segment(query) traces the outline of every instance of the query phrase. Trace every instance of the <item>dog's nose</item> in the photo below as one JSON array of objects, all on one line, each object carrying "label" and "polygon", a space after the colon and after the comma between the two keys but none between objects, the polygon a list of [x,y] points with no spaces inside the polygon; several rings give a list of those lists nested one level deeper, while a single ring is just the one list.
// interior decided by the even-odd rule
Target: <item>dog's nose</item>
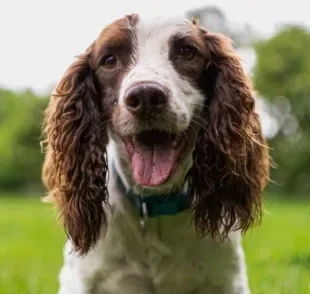
[{"label": "dog's nose", "polygon": [[168,101],[169,92],[167,88],[155,82],[141,82],[132,86],[126,91],[125,96],[124,102],[126,107],[128,111],[135,115],[139,115],[147,113],[151,114],[155,114],[161,111],[166,105]]}]

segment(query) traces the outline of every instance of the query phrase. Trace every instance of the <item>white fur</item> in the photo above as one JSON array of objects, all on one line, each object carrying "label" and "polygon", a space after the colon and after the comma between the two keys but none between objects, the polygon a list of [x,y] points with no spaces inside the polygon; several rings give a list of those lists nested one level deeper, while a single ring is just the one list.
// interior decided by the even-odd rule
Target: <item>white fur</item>
[{"label": "white fur", "polygon": [[[59,294],[131,294],[135,293],[150,294],[249,294],[244,255],[241,243],[240,232],[232,232],[224,244],[217,243],[209,237],[197,238],[196,231],[193,225],[190,225],[190,213],[186,211],[173,216],[164,216],[146,219],[145,228],[141,227],[135,209],[117,187],[113,173],[109,180],[110,202],[113,208],[109,215],[108,228],[96,245],[86,256],[82,257],[73,252],[72,244],[68,241],[64,251],[64,265],[60,274],[60,289]],[[111,144],[109,150],[110,165],[117,155]]]},{"label": "white fur", "polygon": [[[108,186],[112,210],[107,210],[108,218],[107,231],[102,233],[101,237],[94,248],[83,257],[73,252],[72,244],[68,241],[65,247],[64,256],[64,265],[60,274],[60,287],[59,294],[220,294],[249,294],[244,255],[241,243],[240,232],[231,232],[228,239],[222,244],[218,243],[209,237],[198,238],[194,226],[191,222],[191,212],[187,211],[171,216],[164,216],[146,219],[144,229],[140,225],[140,221],[135,208],[117,186],[115,178],[115,174],[111,173],[111,162],[113,161],[119,174],[126,185],[133,186],[130,177],[129,172],[120,162],[122,151],[117,143],[110,138],[108,153],[110,175]],[[178,128],[182,131],[188,127],[192,119],[195,108],[203,103],[203,95],[188,82],[180,77],[173,67],[168,58],[168,39],[175,32],[185,32],[189,23],[170,20],[157,19],[153,22],[140,20],[137,29],[137,61],[124,78],[120,90],[119,103],[122,107],[125,90],[137,81],[156,81],[169,88],[171,94],[170,107],[177,114]],[[173,181],[183,179],[192,163],[192,159],[190,155],[184,162]],[[170,180],[166,185],[176,184]],[[136,185],[136,192],[140,191]],[[126,111],[124,106],[122,112]]]}]

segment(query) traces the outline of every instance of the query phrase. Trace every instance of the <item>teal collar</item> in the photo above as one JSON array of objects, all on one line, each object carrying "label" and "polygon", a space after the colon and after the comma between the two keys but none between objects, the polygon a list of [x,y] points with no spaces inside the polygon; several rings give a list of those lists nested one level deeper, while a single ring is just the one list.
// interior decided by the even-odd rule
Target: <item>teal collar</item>
[{"label": "teal collar", "polygon": [[114,168],[117,178],[118,186],[136,207],[138,214],[142,217],[156,217],[166,215],[174,215],[187,209],[190,208],[190,200],[187,193],[183,192],[179,193],[174,193],[148,196],[143,197],[143,196],[135,194],[131,189],[127,189],[122,181],[115,168]]}]

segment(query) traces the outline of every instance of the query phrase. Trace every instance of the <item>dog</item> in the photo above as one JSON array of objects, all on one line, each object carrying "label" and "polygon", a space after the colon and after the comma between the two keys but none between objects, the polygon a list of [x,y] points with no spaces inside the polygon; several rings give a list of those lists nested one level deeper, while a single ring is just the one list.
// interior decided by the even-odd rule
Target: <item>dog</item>
[{"label": "dog", "polygon": [[269,180],[269,154],[266,141],[262,134],[259,117],[255,110],[255,93],[229,38],[201,27],[197,22],[173,17],[145,19],[140,14],[130,14],[116,20],[104,28],[98,37],[70,66],[57,86],[45,111],[44,128],[45,159],[42,172],[43,181],[48,190],[48,198],[55,202],[68,237],[64,251],[64,264],[61,270],[59,294],[172,294],[250,294],[244,254],[241,241],[242,233],[261,221],[262,209],[262,191]]}]

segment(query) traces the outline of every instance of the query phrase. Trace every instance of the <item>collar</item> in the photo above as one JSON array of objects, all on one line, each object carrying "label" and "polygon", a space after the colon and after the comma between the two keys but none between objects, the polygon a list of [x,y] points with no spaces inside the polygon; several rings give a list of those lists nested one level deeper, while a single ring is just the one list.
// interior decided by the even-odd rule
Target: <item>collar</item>
[{"label": "collar", "polygon": [[130,200],[136,208],[139,215],[144,218],[149,217],[156,217],[166,215],[174,215],[187,209],[190,208],[190,200],[187,193],[183,191],[179,193],[173,192],[166,194],[161,194],[149,196],[143,196],[135,194],[131,189],[127,189],[124,184],[116,170],[113,164],[114,171],[117,177],[117,185],[121,190]]}]

